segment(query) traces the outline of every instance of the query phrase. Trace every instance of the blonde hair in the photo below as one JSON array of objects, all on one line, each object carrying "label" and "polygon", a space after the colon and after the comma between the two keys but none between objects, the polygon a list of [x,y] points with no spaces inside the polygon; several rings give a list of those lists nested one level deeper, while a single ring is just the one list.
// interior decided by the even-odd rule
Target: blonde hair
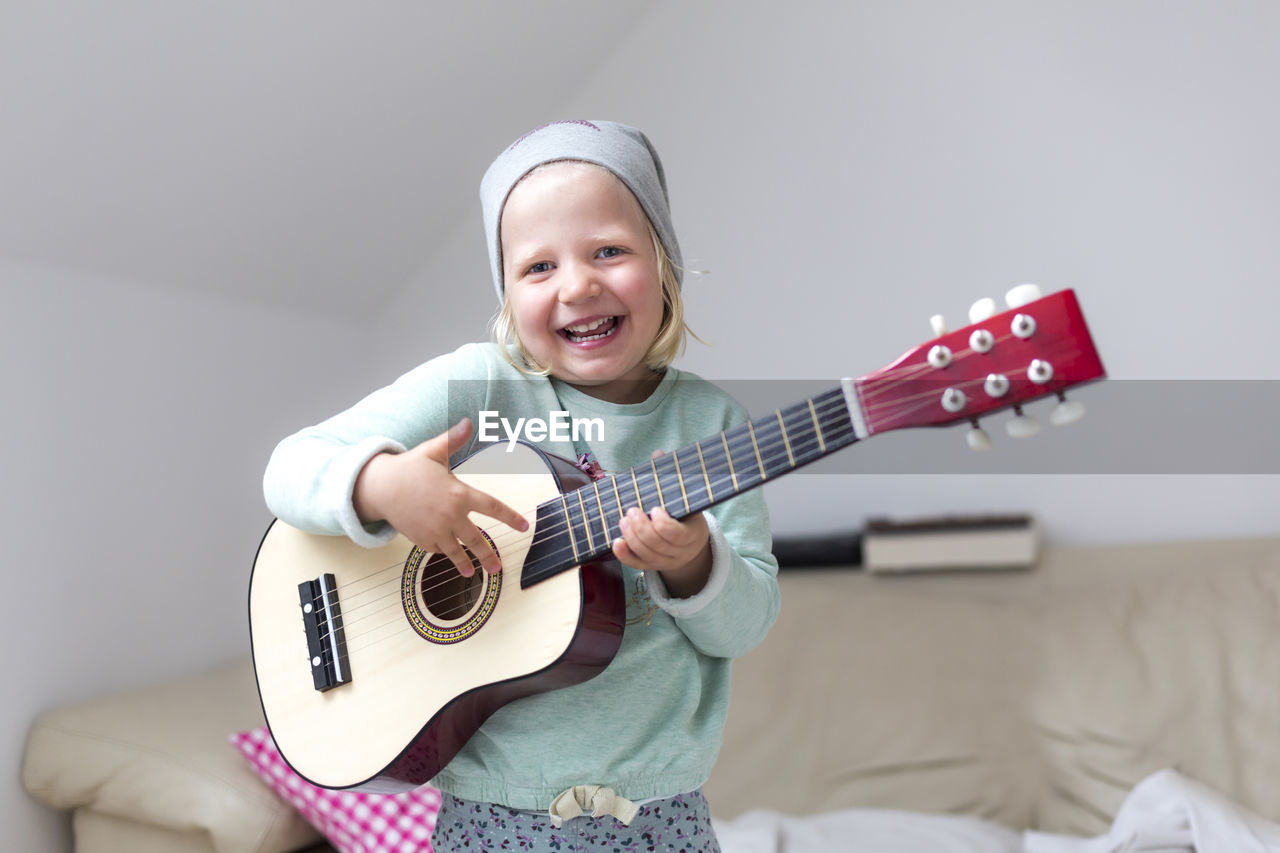
[{"label": "blonde hair", "polygon": [[[666,251],[655,228],[646,216],[645,221],[655,250],[663,305],[663,315],[658,331],[643,360],[644,364],[655,372],[662,372],[684,351],[687,336],[697,337],[685,322],[681,290],[676,268]],[[520,339],[510,299],[504,299],[502,306],[490,323],[491,336],[501,349],[504,358],[522,373],[533,376],[549,376],[550,367],[541,365],[530,355]],[[585,163],[611,174],[608,170],[595,164]],[[511,354],[514,347],[518,359]]]}]

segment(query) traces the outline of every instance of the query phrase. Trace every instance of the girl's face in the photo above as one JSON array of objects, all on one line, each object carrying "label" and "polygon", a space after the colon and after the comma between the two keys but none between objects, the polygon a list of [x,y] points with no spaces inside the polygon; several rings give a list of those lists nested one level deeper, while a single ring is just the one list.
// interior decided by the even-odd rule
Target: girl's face
[{"label": "girl's face", "polygon": [[650,392],[654,375],[642,360],[660,330],[663,312],[657,257],[646,217],[637,200],[621,181],[602,168],[580,163],[565,162],[542,167],[518,183],[505,203],[500,226],[505,292],[511,306],[517,332],[529,355],[551,370],[552,375],[597,398],[619,403],[640,402]]}]

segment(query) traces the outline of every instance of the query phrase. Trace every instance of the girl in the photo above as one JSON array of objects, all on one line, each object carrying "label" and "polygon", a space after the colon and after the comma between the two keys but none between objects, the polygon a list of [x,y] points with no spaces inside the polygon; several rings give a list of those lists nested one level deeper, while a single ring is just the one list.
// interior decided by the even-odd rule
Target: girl
[{"label": "girl", "polygon": [[[603,426],[589,441],[548,433],[537,445],[593,469],[622,470],[647,462],[651,450],[684,446],[746,420],[744,411],[717,387],[670,367],[686,336],[680,297],[680,252],[671,223],[663,167],[647,138],[634,128],[606,121],[547,124],[518,139],[493,162],[480,184],[483,215],[500,313],[494,323],[496,343],[472,344],[428,362],[330,420],[287,438],[276,448],[264,478],[268,506],[284,521],[313,532],[344,533],[361,545],[382,545],[399,531],[427,551],[446,554],[465,576],[474,571],[466,546],[486,571],[499,571],[500,561],[468,514],[474,512],[525,530],[529,524],[519,511],[455,479],[448,466],[477,448],[476,418],[495,412],[504,417],[595,419]],[[612,552],[622,563],[629,600],[621,647],[606,670],[589,682],[513,702],[496,712],[434,780],[445,796],[433,841],[438,849],[718,851],[701,788],[719,750],[728,703],[730,659],[758,644],[777,614],[779,599],[766,508],[758,489],[677,521],[661,509],[628,509]]]}]

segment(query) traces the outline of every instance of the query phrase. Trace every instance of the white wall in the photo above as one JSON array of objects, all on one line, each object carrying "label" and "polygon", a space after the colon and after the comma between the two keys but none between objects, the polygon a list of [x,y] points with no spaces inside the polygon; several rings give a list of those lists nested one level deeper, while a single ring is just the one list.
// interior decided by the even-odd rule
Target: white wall
[{"label": "white wall", "polygon": [[[610,28],[611,58],[579,87],[478,106],[511,118],[501,137],[475,139],[474,174],[511,139],[543,120],[573,116],[617,118],[646,128],[668,162],[676,223],[690,266],[711,272],[686,284],[691,324],[713,347],[693,344],[682,365],[721,381],[834,377],[871,371],[924,337],[935,311],[958,321],[972,300],[1026,280],[1078,288],[1111,373],[1121,381],[1278,377],[1271,342],[1280,285],[1280,116],[1274,108],[1280,6],[1261,2],[876,3],[666,1],[630,29]],[[2,630],[8,671],[0,762],[11,769],[0,812],[8,832],[36,849],[67,849],[66,822],[29,801],[15,778],[26,725],[43,708],[245,654],[244,596],[249,564],[267,516],[258,496],[262,463],[277,438],[332,411],[427,356],[482,336],[493,304],[475,200],[445,245],[369,327],[60,271],[0,264],[0,371],[6,392],[1,508],[15,613]],[[1029,507],[1042,515],[1053,540],[1075,542],[1280,532],[1276,476],[974,476],[827,474],[784,479],[769,493],[779,532],[853,527],[867,515]],[[1130,418],[1106,415],[1101,392],[1078,395],[1095,408],[1081,444],[1127,435]],[[908,438],[913,448],[963,446],[954,432]],[[874,443],[847,451],[850,458],[878,458]],[[1280,468],[1269,445],[1258,465]]]},{"label": "white wall", "polygon": [[[1085,424],[1035,439],[1040,455],[1010,445],[999,420],[987,425],[998,446],[989,462],[956,461],[966,470],[1031,471],[1036,475],[937,475],[931,461],[908,464],[893,475],[802,474],[773,485],[770,502],[778,532],[856,527],[867,515],[1027,509],[1040,513],[1054,542],[1093,542],[1280,532],[1280,459],[1265,427],[1236,430],[1280,413],[1280,385],[1255,384],[1248,412],[1226,413],[1203,432],[1182,426],[1184,410],[1150,411],[1204,393],[1210,379],[1280,379],[1272,342],[1274,318],[1280,315],[1280,112],[1275,111],[1280,6],[1258,3],[1029,3],[1012,1],[971,4],[900,2],[749,4],[725,2],[667,3],[645,20],[566,104],[551,103],[547,117],[615,118],[644,127],[665,157],[676,223],[688,265],[711,273],[685,282],[691,324],[713,347],[693,343],[682,365],[717,380],[833,378],[870,372],[929,336],[928,315],[941,312],[959,327],[971,302],[1025,281],[1078,289],[1113,385],[1076,395],[1093,410]],[[491,306],[477,210],[460,211],[465,226],[384,319],[391,329],[457,293],[460,310],[437,327],[440,341],[480,337]],[[881,455],[967,455],[961,429],[888,437],[848,451],[837,471],[873,470]],[[1234,443],[1255,454],[1267,476],[1223,476],[1208,451]],[[404,366],[433,351],[431,337],[392,334],[386,351]],[[1140,466],[1126,456],[1159,435],[1164,443]],[[483,140],[490,156],[527,127],[512,125],[506,138]],[[1182,380],[1175,390],[1136,380]]]},{"label": "white wall", "polygon": [[3,520],[7,611],[1,630],[6,698],[0,708],[0,765],[10,769],[0,786],[0,814],[9,836],[32,850],[69,849],[66,817],[36,805],[20,788],[18,772],[26,728],[42,709],[247,656],[246,586],[255,550],[270,517],[261,500],[261,471],[275,440],[305,422],[325,416],[330,394],[366,381],[363,369],[357,381],[344,360],[364,341],[365,330],[307,316],[46,269],[0,263],[0,375],[5,394],[0,430],[4,443],[0,516]]}]

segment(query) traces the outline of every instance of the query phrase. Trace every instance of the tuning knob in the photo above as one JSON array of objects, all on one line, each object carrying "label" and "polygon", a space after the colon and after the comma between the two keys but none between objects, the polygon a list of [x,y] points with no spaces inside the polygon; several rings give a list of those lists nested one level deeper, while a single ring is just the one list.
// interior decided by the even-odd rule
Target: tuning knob
[{"label": "tuning knob", "polygon": [[940,337],[946,334],[948,330],[944,316],[940,314],[930,316],[930,322],[933,332],[935,338]]},{"label": "tuning knob", "polygon": [[979,323],[993,316],[996,312],[996,306],[994,300],[989,297],[985,297],[973,303],[969,310],[968,316],[970,324],[974,324]]},{"label": "tuning knob", "polygon": [[1038,285],[1028,283],[1019,285],[1009,290],[1005,296],[1006,305],[1011,309],[1018,308],[1042,298],[1042,292]]},{"label": "tuning knob", "polygon": [[1015,417],[1006,422],[1006,430],[1009,436],[1019,439],[1032,437],[1040,431],[1040,423],[1033,417],[1023,414],[1020,407],[1014,406]]},{"label": "tuning knob", "polygon": [[970,449],[976,452],[986,452],[992,449],[992,441],[988,433],[979,426],[975,419],[972,423],[972,428],[966,435],[966,440]]},{"label": "tuning knob", "polygon": [[1085,408],[1083,404],[1077,401],[1067,401],[1062,393],[1059,393],[1059,403],[1050,415],[1050,422],[1055,426],[1062,426],[1077,422],[1082,419],[1085,413]]}]

